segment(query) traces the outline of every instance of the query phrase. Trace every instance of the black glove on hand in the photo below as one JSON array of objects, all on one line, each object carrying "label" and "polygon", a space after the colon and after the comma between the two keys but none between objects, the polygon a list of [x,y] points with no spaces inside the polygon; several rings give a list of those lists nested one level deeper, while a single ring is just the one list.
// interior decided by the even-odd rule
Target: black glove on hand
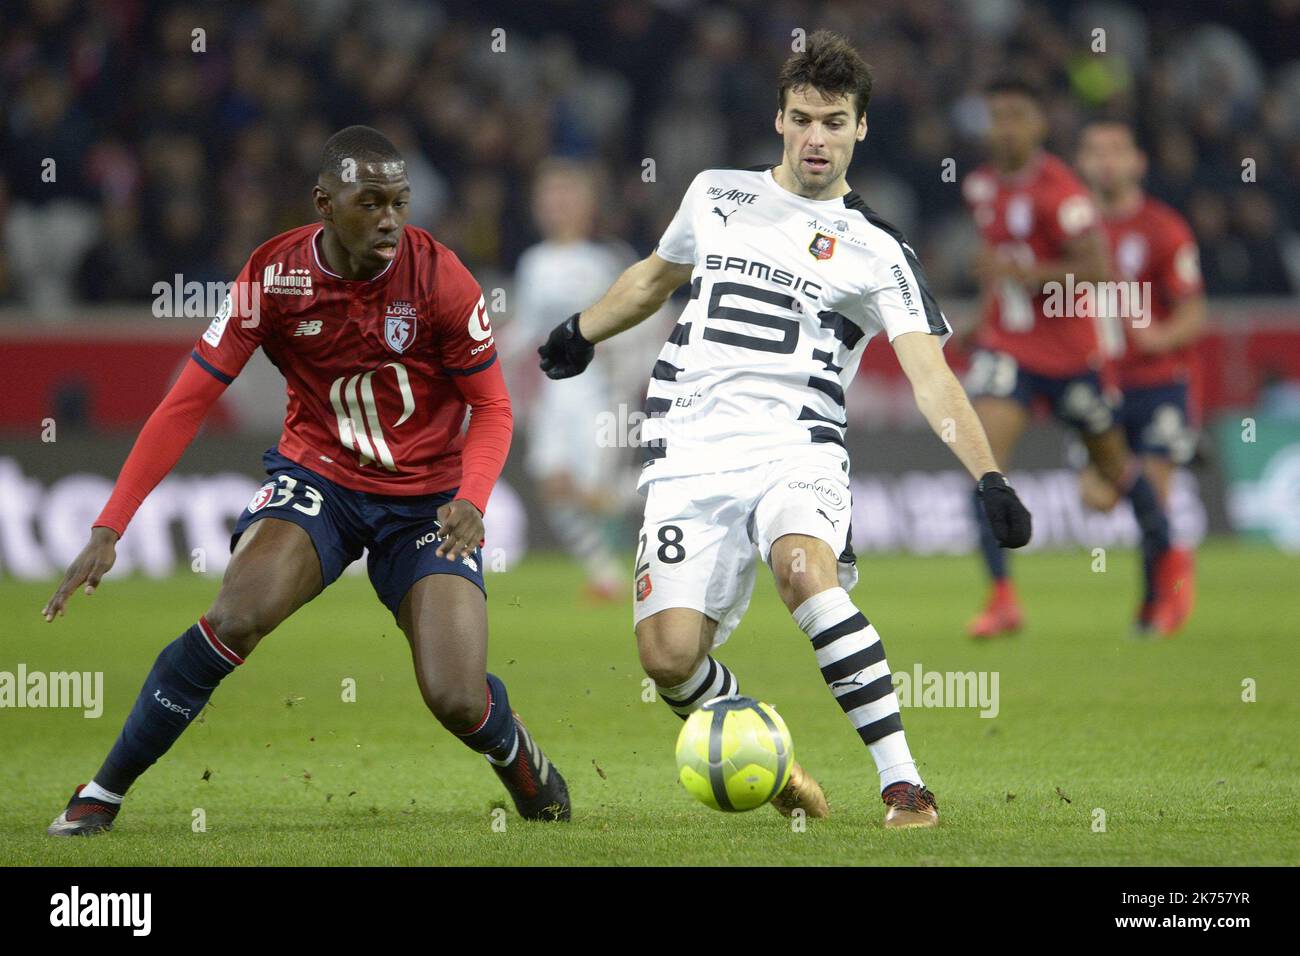
[{"label": "black glove on hand", "polygon": [[1032,529],[1031,516],[1003,475],[997,472],[988,472],[981,477],[977,486],[980,499],[994,536],[1001,546],[1009,548],[1020,548],[1029,542]]},{"label": "black glove on hand", "polygon": [[557,380],[575,376],[584,371],[594,357],[595,345],[583,337],[578,326],[579,313],[575,313],[552,330],[545,344],[537,349],[541,359],[540,366],[549,378]]}]

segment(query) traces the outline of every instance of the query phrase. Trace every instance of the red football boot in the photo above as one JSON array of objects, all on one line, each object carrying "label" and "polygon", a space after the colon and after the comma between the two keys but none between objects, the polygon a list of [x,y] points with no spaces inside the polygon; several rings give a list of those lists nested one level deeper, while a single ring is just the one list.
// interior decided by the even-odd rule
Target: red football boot
[{"label": "red football boot", "polygon": [[1013,586],[1008,578],[996,582],[984,610],[968,623],[967,632],[970,637],[977,639],[990,639],[1009,635],[1019,631],[1023,624],[1023,616]]}]

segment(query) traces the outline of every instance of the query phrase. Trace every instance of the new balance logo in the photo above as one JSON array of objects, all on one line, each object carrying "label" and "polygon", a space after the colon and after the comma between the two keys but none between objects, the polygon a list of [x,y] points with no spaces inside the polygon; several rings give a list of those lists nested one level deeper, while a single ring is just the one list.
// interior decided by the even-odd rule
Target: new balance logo
[{"label": "new balance logo", "polygon": [[715,206],[712,211],[713,213],[718,215],[723,220],[724,228],[727,224],[728,218],[738,210],[734,209],[728,213],[724,214],[719,207]]},{"label": "new balance logo", "polygon": [[307,320],[299,323],[294,333],[294,336],[311,336],[319,334],[322,328],[323,320]]}]

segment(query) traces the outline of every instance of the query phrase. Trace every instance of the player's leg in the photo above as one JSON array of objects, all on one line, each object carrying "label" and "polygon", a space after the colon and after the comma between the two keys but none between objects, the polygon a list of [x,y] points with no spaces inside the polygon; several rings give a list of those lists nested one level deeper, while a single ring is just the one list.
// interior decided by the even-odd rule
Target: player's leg
[{"label": "player's leg", "polygon": [[[1003,470],[1008,469],[1015,449],[1029,421],[1029,408],[1032,397],[1033,377],[1022,370],[1012,355],[980,349],[974,354],[964,384],[990,443],[995,460]],[[990,592],[983,609],[967,624],[967,634],[977,638],[990,638],[1015,632],[1023,625],[1023,616],[1012,584],[1006,551],[999,545],[986,516],[977,489],[971,488],[971,507],[977,533],[979,550],[991,582]]]},{"label": "player's leg", "polygon": [[842,474],[799,468],[796,481],[778,480],[760,500],[754,520],[759,546],[771,568],[780,597],[811,642],[824,681],[871,754],[877,768],[882,796],[888,808],[885,821],[889,827],[931,826],[938,822],[937,806],[932,794],[925,788],[907,744],[891,675],[879,634],[853,602],[846,589],[856,582],[856,571],[849,561],[849,532],[850,499],[848,485]]},{"label": "player's leg", "polygon": [[[978,533],[979,549],[992,586],[984,608],[967,626],[968,635],[978,638],[989,638],[1016,632],[1023,624],[1023,616],[1012,582],[1006,550],[1001,547],[993,533],[977,490],[972,489],[971,505]],[[1008,468],[1015,449],[1028,423],[1029,413],[1027,406],[1016,399],[981,396],[973,400],[973,406],[987,434],[995,460],[1004,469]]]},{"label": "player's leg", "polygon": [[[1189,421],[1187,387],[1180,382],[1127,390],[1124,397],[1128,445],[1140,458],[1142,470],[1164,515],[1169,518],[1172,485],[1178,465],[1189,461],[1195,449],[1196,433]],[[1191,614],[1195,590],[1194,559],[1192,550],[1174,543],[1171,526],[1169,550],[1149,577],[1154,579],[1154,586],[1148,582],[1148,600],[1139,619],[1139,632],[1154,631],[1162,636],[1173,636]]]},{"label": "player's leg", "polygon": [[219,683],[247,658],[260,640],[322,589],[321,565],[309,534],[294,523],[269,518],[255,522],[242,537],[228,567],[217,596],[208,612],[160,652],[113,747],[89,784],[79,788],[66,809],[48,828],[51,835],[85,835],[109,829],[130,786],[173,745],[183,732],[201,712]]},{"label": "player's leg", "polygon": [[[1102,479],[1116,488],[1119,494],[1129,500],[1140,531],[1143,562],[1144,598],[1138,624],[1159,612],[1161,602],[1167,600],[1161,593],[1160,579],[1171,571],[1169,520],[1153,486],[1146,476],[1141,463],[1130,448],[1124,425],[1116,421],[1113,409],[1105,400],[1095,376],[1083,376],[1068,383],[1055,404],[1056,416],[1077,429],[1088,451],[1089,459]],[[1133,410],[1124,413],[1132,424]]]},{"label": "player's leg", "polygon": [[[635,564],[634,624],[640,662],[667,706],[683,720],[709,699],[740,693],[739,679],[712,651],[724,644],[747,610],[755,578],[755,552],[747,527],[761,467],[732,473],[657,480],[650,483]],[[825,817],[829,811],[818,784],[796,763],[785,788],[771,802],[786,816],[798,807],[812,817]]]},{"label": "player's leg", "polygon": [[571,811],[565,778],[543,753],[511,707],[505,682],[487,670],[488,620],[480,550],[456,560],[437,556],[437,541],[430,541],[428,532],[437,530],[436,509],[451,499],[450,494],[423,496],[404,502],[370,506],[373,535],[368,556],[369,576],[382,602],[389,608],[409,642],[418,685],[427,707],[444,727],[474,752],[483,753],[515,801],[518,812],[527,819],[569,820]]},{"label": "player's leg", "polygon": [[566,551],[581,563],[587,575],[586,596],[600,602],[626,600],[618,565],[607,537],[608,506],[597,492],[609,469],[603,465],[618,451],[615,435],[604,436],[596,418],[600,410],[607,407],[598,370],[589,369],[586,376],[563,381],[545,381],[541,398],[530,415],[532,424],[525,463],[539,490],[548,526]]}]

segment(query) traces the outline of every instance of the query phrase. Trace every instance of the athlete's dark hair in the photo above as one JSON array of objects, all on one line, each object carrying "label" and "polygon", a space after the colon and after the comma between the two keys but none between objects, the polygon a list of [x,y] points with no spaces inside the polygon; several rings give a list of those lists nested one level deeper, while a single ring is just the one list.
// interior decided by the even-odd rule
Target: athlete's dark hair
[{"label": "athlete's dark hair", "polygon": [[322,151],[320,176],[338,180],[342,179],[346,160],[351,160],[354,172],[356,166],[366,163],[403,161],[401,154],[389,139],[373,128],[361,125],[353,125],[340,130],[329,138]]},{"label": "athlete's dark hair", "polygon": [[778,77],[779,89],[778,109],[784,111],[787,91],[812,87],[827,97],[850,96],[855,104],[855,119],[860,119],[865,112],[871,95],[873,79],[870,67],[845,37],[827,30],[819,30],[808,36],[804,51],[792,54],[785,62]]},{"label": "athlete's dark hair", "polygon": [[1039,87],[1029,80],[1023,77],[1015,75],[1002,75],[995,78],[984,87],[985,96],[992,96],[1000,94],[1012,94],[1021,95],[1041,105],[1044,99],[1042,91]]}]

